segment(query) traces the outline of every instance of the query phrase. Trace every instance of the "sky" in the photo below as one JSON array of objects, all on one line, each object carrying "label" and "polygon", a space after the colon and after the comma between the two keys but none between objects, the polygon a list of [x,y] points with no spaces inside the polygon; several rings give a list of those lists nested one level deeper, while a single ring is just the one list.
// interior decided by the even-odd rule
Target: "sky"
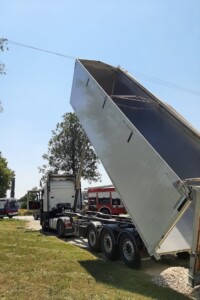
[{"label": "sky", "polygon": [[[0,61],[6,65],[6,75],[0,76],[0,97],[4,110],[0,115],[0,150],[8,162],[8,166],[15,171],[16,177],[15,195],[17,199],[25,195],[28,190],[39,185],[41,175],[37,169],[46,162],[42,159],[42,154],[47,153],[48,144],[57,123],[62,121],[64,113],[73,111],[69,102],[73,77],[75,58],[81,58],[99,60],[114,66],[120,66],[131,74],[143,85],[159,98],[173,107],[195,128],[200,132],[200,0],[192,0],[82,0],[0,0],[0,38],[8,39],[8,50],[0,54]],[[13,42],[19,43],[69,56],[68,58],[37,50],[17,45]],[[102,181],[93,185],[110,184],[110,180],[101,166]],[[88,187],[90,183],[83,181],[82,188]],[[171,84],[177,86],[172,89]]]}]

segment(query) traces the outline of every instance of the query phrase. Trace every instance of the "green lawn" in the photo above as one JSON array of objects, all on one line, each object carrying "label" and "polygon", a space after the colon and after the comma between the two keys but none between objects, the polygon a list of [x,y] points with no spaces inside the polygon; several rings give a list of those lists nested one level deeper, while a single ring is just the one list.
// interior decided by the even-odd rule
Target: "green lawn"
[{"label": "green lawn", "polygon": [[141,271],[131,270],[122,264],[104,260],[95,256],[88,251],[67,243],[52,235],[46,236],[39,232],[26,230],[26,221],[5,219],[0,221],[0,299],[17,299],[21,300],[26,299],[60,299],[77,300],[81,299],[102,300],[106,299],[113,300],[121,299],[125,300],[132,299],[157,299],[162,300],[177,299],[189,299],[189,298],[169,289],[159,287],[153,284],[150,277]]}]

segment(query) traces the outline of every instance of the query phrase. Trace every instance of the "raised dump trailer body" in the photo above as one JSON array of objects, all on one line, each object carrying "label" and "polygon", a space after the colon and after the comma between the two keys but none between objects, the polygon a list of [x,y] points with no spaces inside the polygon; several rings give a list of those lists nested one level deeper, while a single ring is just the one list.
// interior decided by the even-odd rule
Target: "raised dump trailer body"
[{"label": "raised dump trailer body", "polygon": [[[190,249],[193,225],[193,208],[191,204],[190,191],[182,181],[187,178],[200,177],[200,138],[198,133],[179,115],[171,108],[159,100],[125,72],[120,69],[97,61],[77,60],[75,67],[71,98],[71,104],[107,172],[121,197],[125,206],[133,221],[150,255],[156,256],[163,253],[182,251]],[[177,224],[172,231],[174,224],[180,219]]]}]

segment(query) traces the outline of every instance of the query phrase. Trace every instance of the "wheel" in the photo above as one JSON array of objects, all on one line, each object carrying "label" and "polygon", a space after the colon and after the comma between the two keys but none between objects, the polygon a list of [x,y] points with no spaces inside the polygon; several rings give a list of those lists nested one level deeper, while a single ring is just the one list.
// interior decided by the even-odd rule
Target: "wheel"
[{"label": "wheel", "polygon": [[49,227],[47,225],[48,220],[46,218],[42,218],[40,222],[40,223],[42,227],[42,231],[46,232],[47,230],[48,232]]},{"label": "wheel", "polygon": [[110,213],[109,209],[105,208],[102,208],[100,211],[101,213],[106,214],[110,214]]},{"label": "wheel", "polygon": [[141,260],[136,242],[133,235],[130,234],[125,232],[125,233],[122,234],[119,240],[119,250],[122,261],[129,267],[134,268],[140,268],[141,264]]},{"label": "wheel", "polygon": [[118,256],[118,249],[116,244],[115,243],[115,239],[113,234],[111,230],[106,228],[105,230],[104,228],[101,237],[101,247],[102,251],[107,258],[112,260],[116,260]]},{"label": "wheel", "polygon": [[88,243],[89,247],[92,252],[98,252],[100,251],[100,247],[99,236],[97,229],[95,226],[96,225],[90,224],[88,227],[87,231],[87,235]]},{"label": "wheel", "polygon": [[63,221],[60,219],[58,219],[57,226],[57,233],[58,237],[60,237],[61,238],[65,236],[65,227]]},{"label": "wheel", "polygon": [[13,216],[12,215],[8,215],[9,218],[11,219]]},{"label": "wheel", "polygon": [[38,215],[33,215],[34,220],[38,220]]}]

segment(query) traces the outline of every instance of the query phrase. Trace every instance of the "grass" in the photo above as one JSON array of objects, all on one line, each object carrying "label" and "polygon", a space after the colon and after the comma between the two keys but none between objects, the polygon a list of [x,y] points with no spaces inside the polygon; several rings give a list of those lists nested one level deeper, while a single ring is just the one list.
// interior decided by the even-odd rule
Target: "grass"
[{"label": "grass", "polygon": [[52,235],[44,235],[37,231],[32,231],[26,230],[26,221],[5,219],[0,221],[0,299],[17,299],[21,300],[26,299],[37,299],[96,300],[126,300],[130,299],[139,300],[143,299],[147,300],[152,299],[167,300],[171,299],[183,300],[189,298],[170,289],[158,287],[151,282],[151,277],[141,271],[131,270],[122,264],[103,260],[95,256],[86,250],[80,248],[65,242]]}]

